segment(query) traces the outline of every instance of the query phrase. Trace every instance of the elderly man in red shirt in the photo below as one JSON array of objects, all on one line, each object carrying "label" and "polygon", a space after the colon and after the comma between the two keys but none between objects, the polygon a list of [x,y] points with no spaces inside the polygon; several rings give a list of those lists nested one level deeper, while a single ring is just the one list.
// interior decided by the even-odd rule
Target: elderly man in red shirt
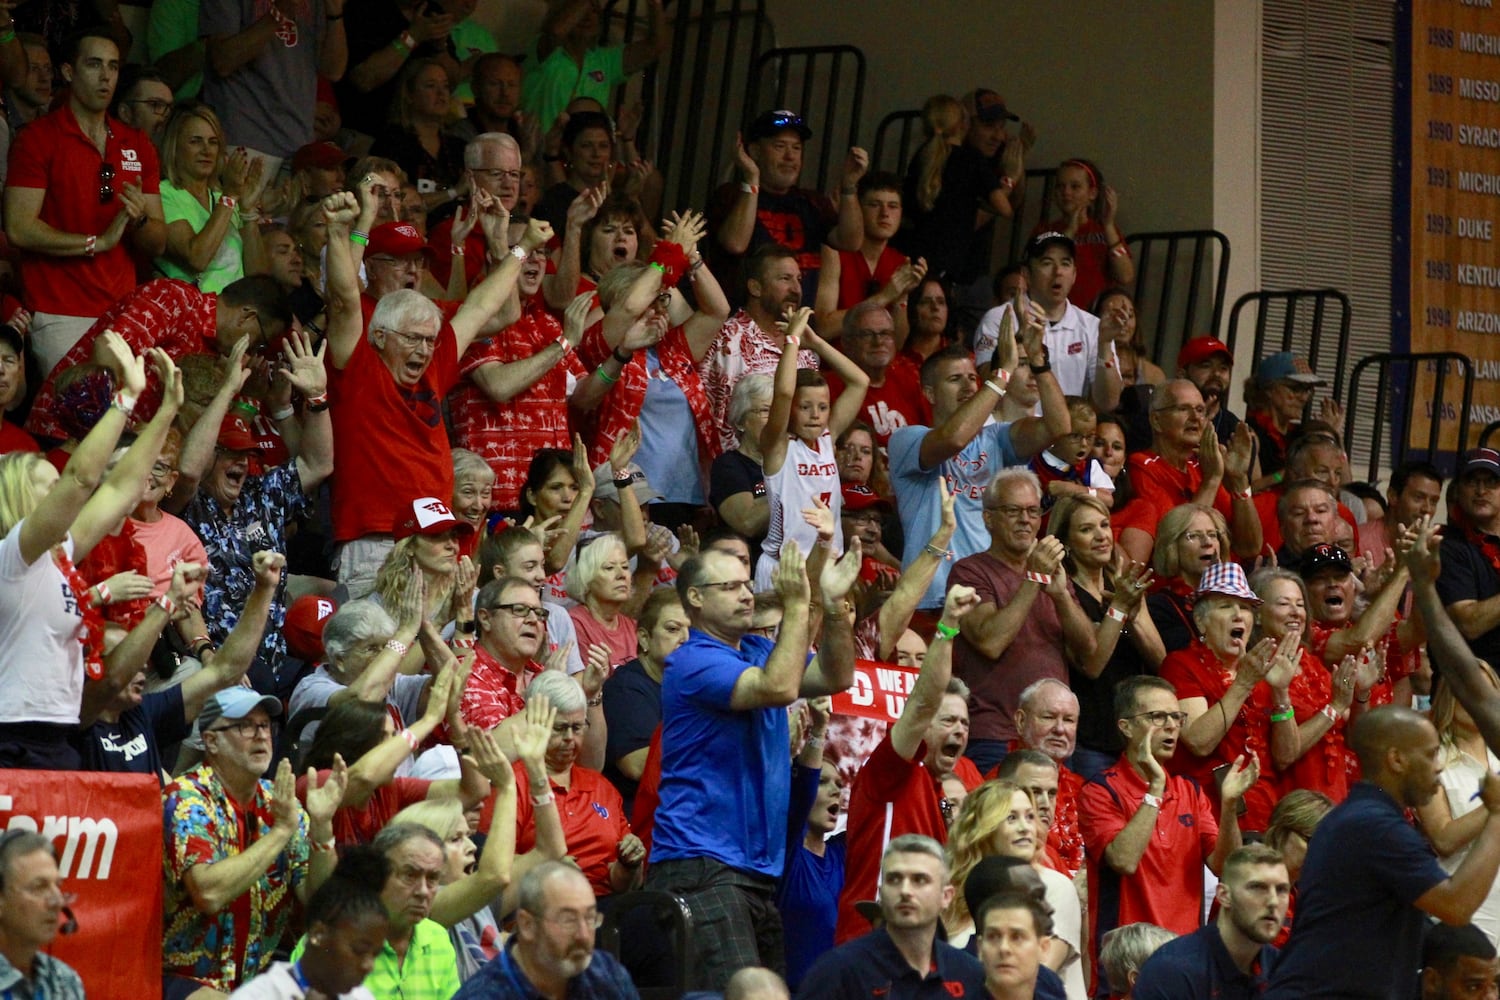
[{"label": "elderly man in red shirt", "polygon": [[111,304],[129,292],[136,282],[133,253],[150,260],[165,248],[166,230],[159,194],[159,163],[150,136],[107,115],[119,76],[122,54],[105,27],[89,29],[73,37],[60,70],[70,89],[67,101],[17,134],[11,151],[4,200],[5,234],[14,248],[22,251],[21,277],[24,303],[34,314],[30,330],[34,350],[44,371],[53,368]]},{"label": "elderly man in red shirt", "polygon": [[353,194],[342,192],[323,200],[323,214],[328,223],[329,286],[332,300],[327,336],[337,472],[332,483],[332,513],[339,577],[356,599],[372,591],[377,571],[394,544],[391,533],[398,518],[406,513],[396,503],[380,501],[391,494],[391,483],[401,483],[400,496],[450,497],[453,491],[453,468],[441,410],[442,400],[459,380],[459,359],[514,290],[526,257],[552,237],[550,225],[533,219],[516,245],[446,321],[439,307],[415,289],[401,288],[381,298],[368,323],[364,323],[351,239],[350,225],[360,213]]}]

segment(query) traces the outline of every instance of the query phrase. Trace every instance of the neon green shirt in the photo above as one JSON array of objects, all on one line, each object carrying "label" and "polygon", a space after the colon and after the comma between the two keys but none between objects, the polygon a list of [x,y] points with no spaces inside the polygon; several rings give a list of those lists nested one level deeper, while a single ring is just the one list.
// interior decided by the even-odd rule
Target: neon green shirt
[{"label": "neon green shirt", "polygon": [[[400,961],[394,949],[388,942],[384,944],[371,972],[362,985],[379,999],[399,997],[403,1000],[449,1000],[460,988],[456,957],[446,928],[431,919],[424,919],[414,928],[404,963]],[[306,939],[305,935],[298,943],[291,956],[291,961],[298,961],[305,949]]]},{"label": "neon green shirt", "polygon": [[[155,266],[166,276],[195,284],[204,292],[218,293],[227,285],[244,276],[243,243],[240,233],[241,219],[240,210],[236,207],[232,212],[231,225],[215,254],[205,269],[196,275],[164,256],[155,259]],[[199,233],[208,223],[212,213],[201,204],[194,195],[177,187],[164,177],[160,185],[160,195],[165,221],[169,226],[176,221],[186,220]],[[217,205],[218,195],[212,194],[211,202]]]},{"label": "neon green shirt", "polygon": [[597,99],[606,110],[610,107],[613,88],[626,79],[623,69],[623,46],[590,49],[585,55],[581,69],[562,45],[554,48],[544,60],[538,61],[534,45],[526,64],[531,68],[523,77],[522,108],[531,115],[544,134],[573,98],[583,96]]}]

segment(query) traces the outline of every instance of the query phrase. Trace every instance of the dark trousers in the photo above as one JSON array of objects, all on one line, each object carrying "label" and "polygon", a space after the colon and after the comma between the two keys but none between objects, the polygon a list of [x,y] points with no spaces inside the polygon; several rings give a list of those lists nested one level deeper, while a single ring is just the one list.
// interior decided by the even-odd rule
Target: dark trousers
[{"label": "dark trousers", "polygon": [[741,968],[763,966],[785,975],[784,940],[780,914],[774,903],[775,879],[739,870],[707,857],[653,862],[648,873],[646,888],[678,893],[690,907],[698,965],[698,988],[723,991],[732,975]]}]

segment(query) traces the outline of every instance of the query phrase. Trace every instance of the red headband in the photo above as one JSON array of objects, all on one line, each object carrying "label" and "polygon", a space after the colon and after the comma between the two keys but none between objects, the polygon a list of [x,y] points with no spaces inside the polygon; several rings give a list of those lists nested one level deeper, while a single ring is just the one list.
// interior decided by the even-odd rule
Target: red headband
[{"label": "red headband", "polygon": [[1070,159],[1063,162],[1062,166],[1075,166],[1084,170],[1088,177],[1092,186],[1096,188],[1102,187],[1095,172],[1091,166],[1083,160],[1075,159]]}]

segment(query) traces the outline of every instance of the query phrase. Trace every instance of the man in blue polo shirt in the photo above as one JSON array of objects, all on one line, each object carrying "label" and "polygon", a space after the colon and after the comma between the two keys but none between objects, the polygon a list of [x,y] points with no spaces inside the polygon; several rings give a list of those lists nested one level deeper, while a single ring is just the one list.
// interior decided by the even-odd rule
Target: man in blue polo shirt
[{"label": "man in blue polo shirt", "polygon": [[1290,896],[1290,878],[1280,853],[1263,844],[1252,844],[1234,851],[1227,860],[1215,895],[1220,908],[1216,922],[1162,945],[1144,964],[1131,995],[1136,1000],[1193,1000],[1204,996],[1224,1000],[1252,1000],[1259,997],[1277,951],[1271,944],[1281,932]]},{"label": "man in blue polo shirt", "polygon": [[856,539],[840,560],[825,562],[819,577],[824,626],[817,658],[808,665],[810,585],[801,554],[793,542],[783,547],[775,584],[785,608],[777,642],[750,634],[754,603],[748,568],[732,555],[712,549],[690,559],[680,570],[676,586],[692,627],[688,640],[668,657],[662,690],[661,779],[647,888],[681,893],[693,911],[700,986],[721,991],[738,968],[764,966],[783,972],[782,926],[774,901],[776,883],[784,869],[791,777],[787,706],[797,699],[842,691],[852,683],[854,660],[852,623],[841,607],[856,577],[862,555]]},{"label": "man in blue polo shirt", "polygon": [[1423,805],[1440,792],[1440,748],[1436,730],[1425,717],[1407,708],[1387,705],[1362,714],[1351,729],[1349,740],[1365,776],[1318,826],[1301,873],[1293,932],[1274,969],[1263,1000],[1310,1000],[1314,998],[1408,998],[1415,993],[1423,932],[1429,914],[1448,924],[1467,924],[1487,895],[1500,866],[1500,777],[1488,774],[1479,792],[1488,816],[1464,860],[1451,877],[1439,865],[1430,845],[1405,817],[1403,810]]},{"label": "man in blue polo shirt", "polygon": [[906,834],[892,840],[883,855],[879,893],[882,926],[822,956],[803,980],[796,996],[810,1000],[896,996],[922,1000],[986,996],[984,966],[973,956],[936,939],[937,921],[955,893],[943,848],[935,839],[919,834]]}]

